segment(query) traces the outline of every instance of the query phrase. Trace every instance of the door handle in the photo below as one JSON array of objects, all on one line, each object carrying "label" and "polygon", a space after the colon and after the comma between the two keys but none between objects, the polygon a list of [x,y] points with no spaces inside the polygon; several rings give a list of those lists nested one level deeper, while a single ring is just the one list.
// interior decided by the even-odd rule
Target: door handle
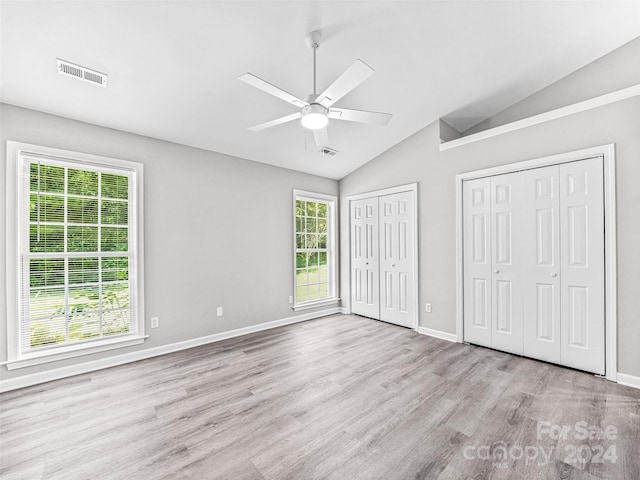
[{"label": "door handle", "polygon": [[395,264],[390,265],[393,267],[394,267],[397,265]]},{"label": "door handle", "polygon": [[555,278],[556,276],[557,278],[557,273],[551,273],[550,276]]},{"label": "door handle", "polygon": [[499,274],[500,272],[500,270],[496,269],[494,272],[495,274]]}]

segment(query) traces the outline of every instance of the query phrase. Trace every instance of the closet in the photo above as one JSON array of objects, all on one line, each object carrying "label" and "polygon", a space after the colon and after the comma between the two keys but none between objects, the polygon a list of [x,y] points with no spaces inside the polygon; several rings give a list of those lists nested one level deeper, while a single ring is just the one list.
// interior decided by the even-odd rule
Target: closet
[{"label": "closet", "polygon": [[350,199],[351,260],[351,312],[360,315],[411,328],[417,328],[417,290],[415,189],[386,194],[382,192],[356,196]]},{"label": "closet", "polygon": [[602,157],[596,157],[572,162],[463,181],[462,192],[463,263],[463,314],[464,338],[467,342],[601,374],[605,374],[604,198]]}]

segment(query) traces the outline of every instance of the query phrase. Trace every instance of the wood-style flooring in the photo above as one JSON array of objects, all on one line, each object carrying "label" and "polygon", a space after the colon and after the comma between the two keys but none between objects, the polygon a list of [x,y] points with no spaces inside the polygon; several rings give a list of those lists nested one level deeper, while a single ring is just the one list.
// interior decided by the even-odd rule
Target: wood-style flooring
[{"label": "wood-style flooring", "polygon": [[[585,373],[482,348],[452,343],[418,334],[410,330],[355,316],[335,315],[2,394],[0,398],[0,477],[4,479],[106,479],[165,480],[386,479],[625,479],[640,480],[640,392]],[[583,434],[589,429],[595,438]]]}]

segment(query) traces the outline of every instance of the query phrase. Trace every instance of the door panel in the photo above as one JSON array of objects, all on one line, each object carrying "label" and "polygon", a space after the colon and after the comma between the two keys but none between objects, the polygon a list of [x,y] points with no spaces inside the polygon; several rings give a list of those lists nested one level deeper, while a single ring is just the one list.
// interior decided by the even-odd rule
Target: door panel
[{"label": "door panel", "polygon": [[523,258],[522,245],[523,226],[522,217],[522,174],[518,173],[494,176],[490,178],[491,194],[492,280],[492,310],[493,314],[492,347],[518,354],[523,354],[523,297],[522,262]]},{"label": "door panel", "polygon": [[351,294],[351,308],[353,313],[376,319],[379,319],[379,287],[378,264],[378,198],[371,198],[351,202],[351,267],[352,271]]},{"label": "door panel", "polygon": [[605,347],[604,245],[603,166],[600,157],[586,160],[560,165],[560,202],[562,207],[560,219],[562,263],[561,268],[562,327],[561,338],[561,364],[600,374],[605,374]]},{"label": "door panel", "polygon": [[464,332],[464,341],[489,347],[491,346],[491,286],[490,217],[490,179],[483,178],[463,182],[463,260]]},{"label": "door panel", "polygon": [[382,255],[380,259],[381,299],[380,319],[392,323],[413,328],[415,315],[414,308],[415,302],[412,291],[408,286],[414,277],[415,262],[412,258],[414,249],[414,231],[413,192],[403,192],[379,197],[381,214],[380,221],[380,244]]},{"label": "door panel", "polygon": [[560,364],[560,240],[559,217],[560,200],[559,189],[559,166],[551,166],[523,172],[524,264],[523,273],[524,283],[523,308],[524,322],[524,354],[531,357]]}]

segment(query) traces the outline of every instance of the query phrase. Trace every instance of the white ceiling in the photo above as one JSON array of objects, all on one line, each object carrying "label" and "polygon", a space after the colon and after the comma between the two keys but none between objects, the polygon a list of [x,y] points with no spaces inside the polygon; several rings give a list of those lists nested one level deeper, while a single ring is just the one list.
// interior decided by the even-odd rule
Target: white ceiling
[{"label": "white ceiling", "polygon": [[[594,1],[500,1],[496,2],[364,1],[157,1],[82,1],[1,1],[1,101],[96,124],[332,178],[340,178],[442,116],[462,131],[640,35],[640,2]],[[340,151],[336,157],[322,157],[311,136],[297,121],[260,132],[249,132],[246,127],[294,112],[296,108],[239,81],[236,77],[248,71],[302,98],[311,91],[311,53],[304,41],[305,33],[320,28],[324,36],[318,54],[318,91],[323,90],[358,57],[376,70],[375,74],[335,106],[394,113],[390,124],[382,127],[334,121],[329,126],[330,146]],[[109,87],[105,89],[57,74],[57,57],[109,74]]]}]

